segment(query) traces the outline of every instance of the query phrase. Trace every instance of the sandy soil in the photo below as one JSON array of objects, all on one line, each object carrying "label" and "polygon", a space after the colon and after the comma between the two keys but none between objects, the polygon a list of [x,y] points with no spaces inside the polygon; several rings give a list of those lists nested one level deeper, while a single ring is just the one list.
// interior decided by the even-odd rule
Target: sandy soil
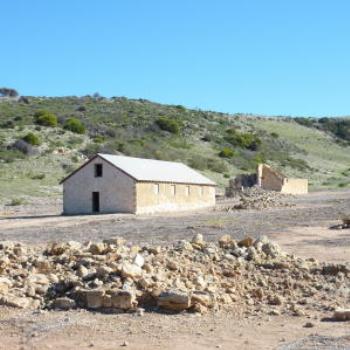
[{"label": "sandy soil", "polygon": [[[239,311],[229,314],[224,311],[201,316],[190,314],[170,315],[146,312],[143,317],[132,314],[103,314],[83,310],[66,312],[34,312],[0,308],[0,349],[116,349],[126,344],[128,349],[259,349],[350,349],[350,338],[338,338],[350,334],[350,322],[332,322],[326,319],[332,315],[313,312],[303,317],[271,316],[261,316],[247,317]],[[338,223],[339,216],[350,211],[350,191],[316,193],[296,198],[292,208],[271,209],[262,211],[246,210],[231,212],[199,212],[183,214],[156,216],[109,215],[66,217],[59,216],[59,203],[51,206],[46,203],[44,216],[40,217],[40,205],[31,210],[27,208],[16,208],[16,213],[0,218],[0,238],[24,241],[35,244],[55,240],[96,240],[119,235],[139,244],[166,244],[177,239],[190,238],[196,232],[202,233],[207,240],[213,240],[225,233],[230,233],[238,238],[248,234],[255,236],[266,234],[280,244],[285,251],[304,257],[314,257],[321,261],[349,262],[350,250],[350,230],[334,230],[329,227]],[[305,328],[305,322],[311,322],[315,327]],[[319,336],[336,337],[330,340]]]},{"label": "sandy soil", "polygon": [[[202,316],[190,314],[168,315],[151,313],[141,317],[129,314],[107,315],[85,311],[35,313],[31,312],[10,311],[1,314],[0,323],[1,349],[87,349],[92,348],[105,350],[122,348],[125,341],[128,349],[140,349],[144,350],[155,349],[219,349],[273,349],[285,346],[293,341],[317,334],[329,336],[343,336],[349,334],[349,323],[343,323],[321,322],[319,314],[308,317],[285,317],[279,316],[246,318],[238,315],[229,315],[224,312]],[[313,322],[314,328],[303,327],[308,322]]]}]

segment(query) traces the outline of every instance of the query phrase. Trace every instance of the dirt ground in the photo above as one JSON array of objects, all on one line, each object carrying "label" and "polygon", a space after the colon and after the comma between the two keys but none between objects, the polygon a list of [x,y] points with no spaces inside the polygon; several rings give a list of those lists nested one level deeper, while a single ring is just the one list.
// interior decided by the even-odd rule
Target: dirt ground
[{"label": "dirt ground", "polygon": [[[274,316],[246,316],[238,310],[234,313],[220,312],[203,315],[189,314],[170,315],[146,312],[143,317],[132,314],[105,314],[83,310],[65,312],[51,311],[26,311],[0,308],[0,349],[115,349],[125,346],[130,349],[276,349],[350,349],[350,323],[327,320],[332,314],[320,314],[316,312],[300,317]],[[114,215],[60,216],[60,201],[43,200],[27,206],[12,208],[2,208],[0,215],[0,240],[14,240],[37,244],[55,240],[99,240],[110,237],[121,236],[134,243],[144,244],[167,244],[179,239],[189,239],[196,233],[203,233],[205,240],[215,240],[223,234],[228,233],[239,239],[247,234],[256,237],[264,233],[281,245],[285,251],[304,257],[314,257],[320,261],[339,262],[349,261],[350,251],[350,229],[337,230],[329,228],[339,223],[340,215],[350,213],[350,191],[320,192],[293,198],[294,207],[260,210],[239,210],[230,212],[208,211],[151,216]],[[306,322],[311,322],[314,327],[306,328]]]}]

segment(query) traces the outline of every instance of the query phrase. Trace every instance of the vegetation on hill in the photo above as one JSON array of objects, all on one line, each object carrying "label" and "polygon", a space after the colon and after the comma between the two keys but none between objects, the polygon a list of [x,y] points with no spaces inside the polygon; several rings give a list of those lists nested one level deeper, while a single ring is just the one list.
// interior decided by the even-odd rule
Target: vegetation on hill
[{"label": "vegetation on hill", "polygon": [[330,133],[336,137],[338,142],[343,142],[348,145],[350,145],[350,118],[331,118],[327,117],[316,119],[318,118],[302,118],[298,117],[300,118],[295,118],[295,121],[302,125],[319,129]]},{"label": "vegetation on hill", "polygon": [[222,186],[226,184],[229,178],[240,172],[253,172],[258,162],[267,162],[289,175],[310,178],[312,186],[317,187],[347,186],[350,176],[349,119],[272,118],[263,118],[238,114],[232,115],[216,112],[188,109],[178,105],[164,105],[141,99],[135,100],[122,97],[104,98],[97,94],[93,96],[52,98],[30,97],[15,99],[4,99],[0,103],[0,183],[3,190],[1,196],[28,194],[40,195],[59,191],[58,183],[60,179],[75,168],[88,157],[97,152],[114,153],[140,157],[177,161],[181,161],[199,170]]}]

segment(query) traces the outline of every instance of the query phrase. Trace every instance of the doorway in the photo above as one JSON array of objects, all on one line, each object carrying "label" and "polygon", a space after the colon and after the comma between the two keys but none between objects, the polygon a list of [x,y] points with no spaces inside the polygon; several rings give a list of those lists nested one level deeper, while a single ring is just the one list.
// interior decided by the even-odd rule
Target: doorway
[{"label": "doorway", "polygon": [[98,192],[92,192],[92,211],[96,213],[100,212],[100,193]]}]

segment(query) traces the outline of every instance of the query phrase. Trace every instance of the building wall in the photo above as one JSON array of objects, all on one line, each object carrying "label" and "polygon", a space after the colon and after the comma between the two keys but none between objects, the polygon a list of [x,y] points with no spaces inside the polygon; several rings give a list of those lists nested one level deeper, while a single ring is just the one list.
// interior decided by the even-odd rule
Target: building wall
[{"label": "building wall", "polygon": [[282,187],[281,191],[282,193],[297,194],[307,194],[308,192],[308,180],[306,179],[298,179],[286,178]]},{"label": "building wall", "polygon": [[210,207],[215,205],[215,187],[206,185],[202,186],[198,185],[191,185],[177,184],[161,183],[139,182],[136,185],[136,213],[150,213],[172,211],[180,211],[201,208]]},{"label": "building wall", "polygon": [[268,190],[277,191],[281,191],[283,183],[283,177],[279,174],[271,169],[270,167],[263,164],[258,165],[258,182],[261,188]]},{"label": "building wall", "polygon": [[257,182],[260,187],[266,190],[278,191],[279,192],[291,194],[304,194],[308,193],[308,179],[298,179],[288,178],[282,174],[274,170],[269,166],[265,164],[259,164],[257,170]]},{"label": "building wall", "polygon": [[[66,180],[63,184],[63,210],[65,214],[88,214],[92,213],[92,192],[100,192],[100,213],[107,213],[124,212],[135,213],[135,181],[130,177],[99,157],[97,157]],[[103,177],[95,177],[94,170],[94,166],[97,162],[103,164]]]}]

